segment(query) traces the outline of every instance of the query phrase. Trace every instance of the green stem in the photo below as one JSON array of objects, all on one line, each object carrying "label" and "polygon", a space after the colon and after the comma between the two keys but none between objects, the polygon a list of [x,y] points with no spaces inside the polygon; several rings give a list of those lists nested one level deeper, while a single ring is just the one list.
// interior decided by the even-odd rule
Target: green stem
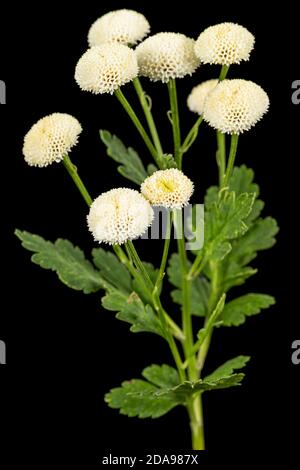
[{"label": "green stem", "polygon": [[177,346],[168,326],[167,314],[163,308],[158,294],[157,288],[154,287],[152,282],[143,264],[138,255],[132,242],[128,241],[126,244],[126,247],[130,253],[136,266],[138,270],[141,274],[148,289],[153,289],[152,295],[152,299],[153,305],[159,317],[163,330],[165,334],[165,338],[168,343],[176,365],[178,370],[179,375],[182,382],[186,379],[185,372],[182,366],[182,362]]},{"label": "green stem", "polygon": [[[188,359],[188,379],[193,382],[198,380],[198,376],[197,363],[195,354],[192,354],[194,341],[193,338],[193,334],[191,308],[191,282],[188,278],[188,262],[185,245],[185,241],[182,228],[182,211],[174,213],[174,221],[177,233],[178,241],[178,249],[181,267],[183,300],[182,303],[182,315],[183,331],[186,339],[183,344],[185,359]],[[187,408],[190,420],[190,424],[192,437],[192,445],[194,450],[202,450],[205,448],[204,437],[203,415],[202,412],[202,398],[199,394],[190,398],[187,403]]]},{"label": "green stem", "polygon": [[85,186],[78,174],[77,168],[76,167],[71,161],[68,155],[66,155],[63,160],[63,163],[69,174],[73,180],[80,192],[89,207],[92,203],[92,199]]},{"label": "green stem", "polygon": [[179,118],[178,103],[177,96],[176,83],[175,79],[170,79],[168,83],[167,82],[168,87],[170,103],[171,108],[172,126],[173,131],[174,149],[174,157],[176,162],[179,169],[181,169],[182,164],[181,141],[180,127]]},{"label": "green stem", "polygon": [[[122,249],[119,245],[114,245],[113,248],[120,261],[124,264],[130,273],[138,284],[145,297],[150,304],[154,306],[153,297],[153,293],[152,291],[153,285],[151,282],[151,286],[146,285],[145,280],[141,274],[133,265]],[[169,326],[173,335],[178,339],[183,342],[184,336],[182,331],[169,315],[165,311],[165,315],[166,322]]]},{"label": "green stem", "polygon": [[128,114],[132,121],[145,143],[147,147],[157,164],[158,164],[158,158],[156,150],[151,141],[148,135],[140,121],[135,112],[126,98],[120,88],[119,89],[115,91],[115,96],[116,96],[123,107]]},{"label": "green stem", "polygon": [[226,77],[229,69],[229,66],[225,65],[223,65],[221,69],[221,71],[219,77],[219,81],[223,81]]},{"label": "green stem", "polygon": [[202,395],[197,395],[192,399],[190,405],[189,403],[188,410],[190,419],[190,423],[192,438],[192,450],[205,450],[204,426],[203,419]]},{"label": "green stem", "polygon": [[146,269],[137,252],[131,240],[130,240],[126,242],[126,246],[131,255],[132,258],[137,269],[145,280],[147,286],[148,285],[152,291],[153,287],[153,284]]},{"label": "green stem", "polygon": [[219,170],[219,186],[222,187],[223,181],[225,177],[226,165],[226,145],[225,134],[219,131],[216,132],[217,136],[217,142],[218,146],[217,155],[217,162]]},{"label": "green stem", "polygon": [[[210,316],[215,308],[220,296],[220,272],[218,263],[212,262],[210,264],[210,270],[212,274],[211,287],[211,292],[208,303],[208,311],[205,324],[206,324]],[[213,330],[207,336],[204,341],[199,351],[197,362],[197,368],[200,374],[204,366],[205,362],[209,349],[211,341]]]},{"label": "green stem", "polygon": [[202,249],[198,254],[195,259],[188,273],[187,278],[190,280],[194,279],[196,277],[200,274],[204,267],[206,262],[206,258],[205,254]]},{"label": "green stem", "polygon": [[146,95],[143,89],[140,81],[137,76],[133,81],[133,83],[141,105],[144,112],[151,135],[157,152],[158,156],[163,157],[163,152],[160,140],[154,119],[151,111],[151,107],[148,100]]},{"label": "green stem", "polygon": [[167,212],[167,216],[165,238],[163,252],[162,258],[160,266],[159,271],[155,284],[154,288],[156,288],[159,292],[165,273],[166,265],[168,257],[171,236],[172,220],[172,214],[171,212]]},{"label": "green stem", "polygon": [[227,167],[225,175],[223,182],[222,187],[224,187],[228,186],[229,180],[231,176],[234,166],[236,156],[238,141],[239,135],[237,134],[232,134],[231,139],[231,143],[230,150]]},{"label": "green stem", "polygon": [[181,147],[181,150],[182,154],[186,153],[190,148],[196,139],[198,134],[200,124],[201,124],[203,120],[203,115],[199,116],[197,120],[187,135]]}]

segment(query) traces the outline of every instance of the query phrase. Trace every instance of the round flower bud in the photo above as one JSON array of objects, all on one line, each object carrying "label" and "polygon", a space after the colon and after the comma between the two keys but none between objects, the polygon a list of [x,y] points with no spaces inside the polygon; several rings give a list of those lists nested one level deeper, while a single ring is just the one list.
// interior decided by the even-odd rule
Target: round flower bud
[{"label": "round flower bud", "polygon": [[190,111],[197,113],[201,116],[203,114],[204,104],[206,98],[210,91],[214,89],[218,83],[218,79],[213,79],[201,83],[197,86],[193,88],[187,100],[187,105]]},{"label": "round flower bud", "polygon": [[196,54],[203,63],[208,64],[218,64],[228,66],[232,64],[238,64],[243,60],[247,61],[254,46],[255,38],[247,29],[237,24],[226,22],[209,27],[202,32],[198,38],[195,45],[195,50]]},{"label": "round flower bud", "polygon": [[141,192],[146,199],[148,199],[151,204],[155,206],[162,206],[173,209],[178,209],[188,204],[190,198],[194,190],[194,186],[191,180],[180,171],[181,170],[171,168],[173,169],[162,170],[156,171],[143,182],[141,186]]},{"label": "round flower bud", "polygon": [[205,120],[214,128],[224,133],[233,134],[239,134],[248,130],[258,122],[267,111],[269,106],[269,98],[265,91],[258,85],[250,81],[238,79],[220,81],[215,88],[209,93],[205,101],[203,115]]},{"label": "round flower bud", "polygon": [[23,154],[27,163],[31,166],[44,167],[54,162],[60,162],[77,143],[78,137],[82,130],[80,123],[72,116],[68,114],[55,113],[41,119],[34,125],[25,136],[23,147]]},{"label": "round flower bud", "polygon": [[149,203],[138,191],[126,188],[113,189],[100,195],[92,204],[87,219],[89,229],[92,233],[96,241],[106,243],[112,245],[116,244],[120,245],[129,240],[136,239],[142,235],[152,223],[154,215],[152,207]]},{"label": "round flower bud", "polygon": [[90,46],[99,45],[106,42],[115,42],[127,45],[135,45],[146,37],[150,31],[150,26],[146,18],[141,14],[133,10],[125,9],[108,12],[96,20],[91,27],[88,34],[88,41]]},{"label": "round flower bud", "polygon": [[136,49],[137,58],[140,71],[140,75],[147,77],[153,81],[167,82],[171,79],[182,78],[187,75],[191,75],[197,68],[200,64],[200,60],[196,56],[194,50],[195,41],[182,34],[174,33],[162,32],[148,38],[141,43]]},{"label": "round flower bud", "polygon": [[132,81],[138,74],[138,67],[136,57],[134,51],[125,45],[114,43],[107,43],[98,46],[94,46],[85,52],[78,62],[75,71],[75,79],[80,88],[85,91],[89,91],[96,94],[112,93],[128,82]]}]

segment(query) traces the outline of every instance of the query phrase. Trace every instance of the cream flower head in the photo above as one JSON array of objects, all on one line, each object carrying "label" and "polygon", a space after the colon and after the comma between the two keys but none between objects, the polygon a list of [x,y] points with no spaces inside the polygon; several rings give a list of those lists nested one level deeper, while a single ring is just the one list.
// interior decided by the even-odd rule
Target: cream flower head
[{"label": "cream flower head", "polygon": [[194,190],[194,186],[191,180],[180,171],[180,170],[172,168],[173,169],[159,170],[155,172],[144,181],[141,186],[141,192],[146,199],[148,199],[151,204],[155,206],[163,206],[167,208],[178,209],[188,204],[190,198]]},{"label": "cream flower head", "polygon": [[91,27],[88,34],[88,41],[90,46],[99,45],[106,42],[115,42],[127,45],[135,45],[146,37],[150,31],[150,26],[146,18],[141,14],[133,10],[125,9],[113,11],[107,13],[96,20]]},{"label": "cream flower head", "polygon": [[85,52],[78,62],[75,71],[75,79],[80,88],[85,91],[89,91],[96,94],[112,93],[128,82],[132,81],[138,74],[138,67],[136,57],[134,51],[125,45],[114,43],[107,43],[98,46],[94,46]]},{"label": "cream flower head", "polygon": [[152,223],[154,215],[152,207],[149,203],[138,191],[126,188],[113,189],[100,195],[92,204],[87,219],[89,229],[92,233],[96,241],[106,243],[112,245],[116,244],[120,245],[129,240],[136,239],[142,235]]},{"label": "cream flower head", "polygon": [[25,136],[23,147],[23,154],[27,163],[31,166],[44,167],[54,162],[61,162],[71,148],[77,144],[79,134],[83,131],[79,121],[69,114],[55,113],[41,119],[34,125]]},{"label": "cream flower head", "polygon": [[234,134],[239,134],[248,130],[258,122],[267,111],[269,106],[269,98],[265,91],[258,85],[251,81],[238,79],[220,81],[215,88],[209,94],[205,102],[203,115],[205,120],[213,127],[219,130],[223,133]]},{"label": "cream flower head", "polygon": [[187,75],[191,75],[197,68],[200,64],[200,60],[197,57],[194,50],[195,41],[182,34],[178,33],[163,32],[152,36],[143,41],[136,49],[136,53],[140,71],[140,75],[148,77],[153,81],[167,82],[171,79],[182,78]]},{"label": "cream flower head", "polygon": [[210,92],[215,88],[218,83],[218,79],[212,79],[201,83],[197,86],[193,88],[187,100],[187,105],[190,111],[197,113],[201,116],[203,113],[205,100]]},{"label": "cream flower head", "polygon": [[247,29],[235,23],[226,22],[209,27],[202,32],[198,38],[195,45],[195,50],[196,54],[203,63],[208,64],[216,64],[225,65],[238,64],[243,60],[247,61],[254,46],[255,38]]}]

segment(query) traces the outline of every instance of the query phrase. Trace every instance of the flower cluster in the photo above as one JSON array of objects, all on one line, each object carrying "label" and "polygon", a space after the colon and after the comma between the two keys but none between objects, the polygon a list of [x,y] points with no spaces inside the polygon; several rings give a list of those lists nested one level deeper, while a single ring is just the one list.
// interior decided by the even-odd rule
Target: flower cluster
[{"label": "flower cluster", "polygon": [[[75,72],[75,80],[81,89],[97,94],[114,93],[122,86],[139,76],[144,76],[153,81],[165,82],[193,74],[201,63],[218,64],[226,66],[248,59],[254,44],[254,36],[242,26],[232,23],[223,23],[205,29],[196,40],[179,33],[162,32],[144,39],[149,34],[150,26],[146,18],[141,14],[132,10],[123,9],[107,13],[98,19],[90,28],[88,38],[90,47],[78,61]],[[102,194],[92,203],[88,217],[88,225],[96,241],[111,244],[121,244],[141,236],[153,221],[153,210],[151,206],[163,206],[169,209],[179,209],[188,204],[194,190],[193,182],[179,169],[180,167],[156,171],[142,183],[140,192],[126,188],[117,188]],[[239,134],[249,129],[257,123],[268,109],[270,99],[261,87],[250,81],[238,79],[220,81],[216,79],[210,79],[193,88],[187,100],[188,108],[203,117],[208,124],[222,133]],[[80,123],[73,117],[67,114],[55,113],[38,121],[25,136],[23,150],[25,161],[30,165],[43,167],[55,162],[62,161],[76,143],[82,130]],[[129,47],[141,41],[135,50]]]}]

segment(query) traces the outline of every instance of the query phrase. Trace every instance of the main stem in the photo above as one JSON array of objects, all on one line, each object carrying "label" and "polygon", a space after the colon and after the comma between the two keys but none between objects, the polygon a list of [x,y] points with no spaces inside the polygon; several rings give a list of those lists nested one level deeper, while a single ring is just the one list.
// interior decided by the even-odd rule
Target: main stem
[{"label": "main stem", "polygon": [[120,88],[119,89],[115,91],[115,95],[125,110],[128,114],[139,133],[144,141],[144,142],[157,164],[159,165],[157,152],[150,139],[142,124],[137,116],[135,112],[126,98]]},{"label": "main stem", "polygon": [[[191,309],[191,281],[188,277],[188,273],[189,269],[184,237],[183,232],[183,228],[182,211],[179,211],[174,214],[178,243],[178,249],[181,267],[182,283],[182,291],[183,295],[182,304],[182,316],[183,330],[185,337],[183,344],[183,347],[186,359],[188,359],[188,377],[191,382],[197,381],[199,377],[198,378],[197,362],[195,354],[192,354],[194,344],[192,320]],[[202,409],[202,398],[199,394],[188,399],[187,408],[189,414],[192,439],[192,445],[194,450],[204,450],[205,446],[204,435],[203,414]]]},{"label": "main stem", "polygon": [[163,152],[160,140],[155,122],[152,114],[150,105],[146,95],[143,89],[140,81],[138,77],[133,80],[134,86],[144,113],[152,138],[154,144],[157,152],[158,156],[163,156]]},{"label": "main stem", "polygon": [[168,85],[169,96],[171,109],[172,125],[173,132],[174,148],[174,157],[176,162],[179,169],[181,169],[182,165],[181,139],[180,127],[179,116],[178,105],[177,94],[176,83],[175,79],[170,79],[167,85]]}]

